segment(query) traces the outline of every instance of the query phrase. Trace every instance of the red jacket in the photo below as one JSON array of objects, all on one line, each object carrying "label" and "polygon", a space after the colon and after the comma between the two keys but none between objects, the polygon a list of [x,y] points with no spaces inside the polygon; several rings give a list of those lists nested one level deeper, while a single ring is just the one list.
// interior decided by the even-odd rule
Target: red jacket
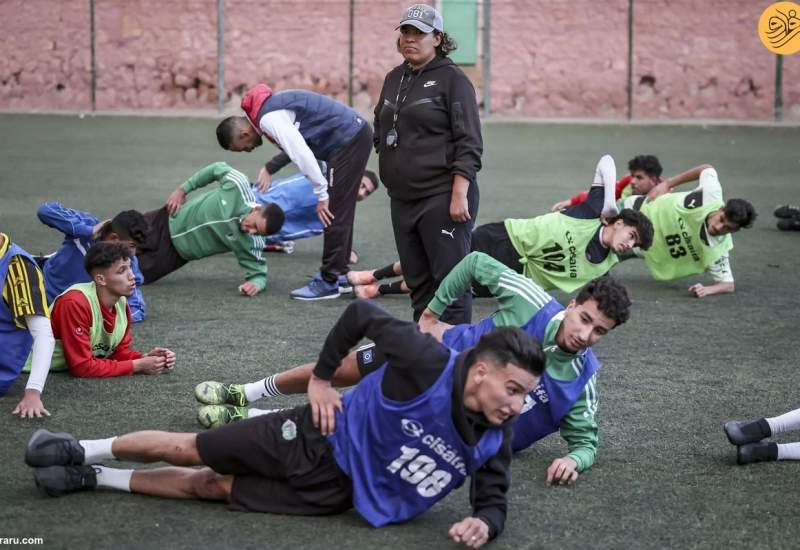
[{"label": "red jacket", "polygon": [[[65,360],[71,375],[78,377],[105,377],[133,375],[133,360],[143,357],[143,353],[130,349],[132,341],[130,329],[132,323],[130,309],[126,306],[128,325],[122,340],[110,357],[106,358],[93,357],[90,336],[92,321],[91,307],[85,296],[78,289],[67,292],[56,301],[51,316],[51,323],[54,337],[62,342]],[[108,310],[101,302],[100,307],[106,332],[112,332],[116,319],[115,309]]]},{"label": "red jacket", "polygon": [[259,125],[258,115],[264,103],[272,96],[273,92],[271,88],[265,84],[259,84],[246,92],[242,98],[241,103],[241,107],[255,129],[261,134],[263,133]]},{"label": "red jacket", "polygon": [[[616,182],[615,193],[615,197],[618,201],[622,192],[630,183],[633,178],[629,175],[622,178]],[[588,192],[585,191],[576,195],[570,199],[570,205],[573,206],[582,203],[588,197]]]}]

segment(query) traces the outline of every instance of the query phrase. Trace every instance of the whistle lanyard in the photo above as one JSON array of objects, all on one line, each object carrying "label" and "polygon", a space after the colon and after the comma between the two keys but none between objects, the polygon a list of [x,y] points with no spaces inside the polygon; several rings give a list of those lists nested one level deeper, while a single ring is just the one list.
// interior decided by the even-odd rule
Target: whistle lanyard
[{"label": "whistle lanyard", "polygon": [[396,107],[395,112],[393,116],[393,122],[392,129],[396,129],[396,123],[398,119],[401,104],[406,102],[407,97],[412,90],[416,79],[410,81],[409,87],[402,99],[402,102],[400,100],[400,95],[402,90],[402,86],[404,82],[406,72],[404,71],[401,77],[401,80],[397,91],[395,103]]}]

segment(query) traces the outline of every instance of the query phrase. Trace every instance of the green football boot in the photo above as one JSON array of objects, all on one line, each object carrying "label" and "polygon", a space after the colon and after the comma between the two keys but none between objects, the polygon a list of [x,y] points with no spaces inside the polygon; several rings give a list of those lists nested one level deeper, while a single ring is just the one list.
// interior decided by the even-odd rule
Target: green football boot
[{"label": "green football boot", "polygon": [[195,397],[201,403],[208,405],[231,405],[239,407],[247,406],[248,402],[244,390],[244,385],[240,384],[225,384],[213,381],[206,381],[199,384],[195,387]]},{"label": "green football boot", "polygon": [[247,418],[247,409],[244,407],[240,407],[229,405],[206,405],[199,409],[197,415],[197,420],[200,425],[207,429],[222,426],[229,423],[243,420]]}]

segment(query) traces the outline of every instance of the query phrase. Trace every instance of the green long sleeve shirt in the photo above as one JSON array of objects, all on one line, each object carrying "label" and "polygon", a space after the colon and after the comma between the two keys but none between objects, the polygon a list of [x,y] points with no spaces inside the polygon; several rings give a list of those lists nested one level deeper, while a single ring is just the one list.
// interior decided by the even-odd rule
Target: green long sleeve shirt
[{"label": "green long sleeve shirt", "polygon": [[[528,322],[539,310],[553,298],[534,282],[510,269],[505,265],[484,253],[472,252],[457,264],[441,283],[434,297],[428,306],[436,315],[441,315],[447,307],[469,290],[473,281],[487,287],[498,300],[499,308],[492,316],[495,326],[521,326]],[[561,421],[559,428],[560,435],[567,443],[569,457],[576,461],[579,473],[586,470],[594,463],[598,444],[598,430],[595,418],[598,402],[596,374],[589,381],[580,397]],[[549,321],[542,344],[546,358],[545,368],[548,375],[557,380],[574,380],[580,371],[582,356],[566,352],[556,345],[556,337],[564,316],[562,311]]]},{"label": "green long sleeve shirt", "polygon": [[244,233],[240,227],[241,220],[258,205],[246,176],[223,162],[216,162],[201,169],[181,185],[186,194],[217,181],[221,182],[219,188],[187,201],[169,220],[169,229],[172,242],[180,256],[186,260],[194,260],[226,252],[233,252],[248,281],[261,290],[267,286],[267,266],[263,256],[265,237]]}]

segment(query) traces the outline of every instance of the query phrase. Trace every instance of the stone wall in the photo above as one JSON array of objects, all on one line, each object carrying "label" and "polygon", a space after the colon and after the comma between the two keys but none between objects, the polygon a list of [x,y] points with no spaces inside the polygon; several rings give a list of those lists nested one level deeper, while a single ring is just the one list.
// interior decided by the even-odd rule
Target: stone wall
[{"label": "stone wall", "polygon": [[[766,4],[752,0],[634,0],[633,114],[638,118],[707,118],[770,120],[773,114],[775,57],[762,46],[756,32],[757,19]],[[497,114],[542,117],[624,117],[627,112],[627,0],[492,0],[491,39],[491,76],[492,111]],[[217,102],[216,0],[96,0],[96,103],[99,110],[214,108]],[[279,89],[297,87],[315,90],[346,102],[349,47],[349,0],[225,0],[225,99],[234,107],[242,90],[262,80]],[[2,0],[0,8],[0,109],[88,109],[91,105],[89,0]],[[401,60],[396,51],[394,27],[407,0],[356,0],[354,44],[354,103],[361,112],[369,112],[376,101],[385,73]],[[800,120],[800,54],[784,58],[784,111],[786,120]],[[482,100],[482,66],[467,67]]]}]

